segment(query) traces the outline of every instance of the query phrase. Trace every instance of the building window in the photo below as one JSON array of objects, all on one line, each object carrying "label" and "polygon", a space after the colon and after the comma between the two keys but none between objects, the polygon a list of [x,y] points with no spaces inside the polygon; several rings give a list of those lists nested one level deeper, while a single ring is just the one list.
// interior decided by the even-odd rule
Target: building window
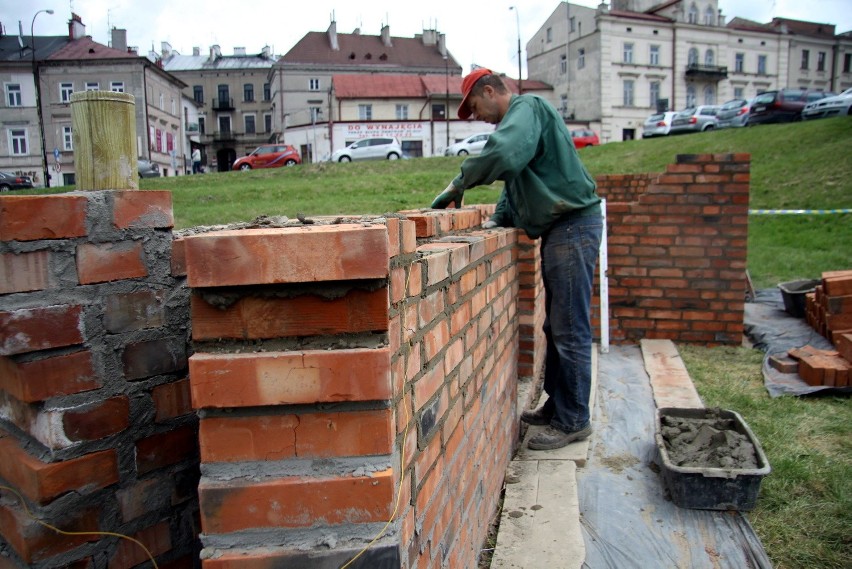
[{"label": "building window", "polygon": [[312,123],[320,122],[320,116],[322,112],[321,107],[317,106],[310,106],[309,109],[311,119]]},{"label": "building window", "polygon": [[264,83],[263,86],[263,101],[267,101],[271,100],[271,87],[269,83]]},{"label": "building window", "polygon": [[739,73],[743,73],[744,69],[744,62],[745,54],[740,52],[735,54],[735,72]]},{"label": "building window", "polygon": [[223,115],[219,117],[219,130],[221,134],[229,135],[231,132],[231,117],[227,115]]},{"label": "building window", "polygon": [[569,18],[570,24],[570,32],[572,32],[572,33],[576,31],[576,23],[575,18],[576,17],[572,16]]},{"label": "building window", "polygon": [[651,45],[650,48],[649,62],[651,66],[652,65],[656,66],[660,65],[660,45]]},{"label": "building window", "polygon": [[694,108],[696,105],[696,93],[695,88],[692,84],[687,87],[686,100],[686,108]]},{"label": "building window", "polygon": [[848,73],[852,72],[852,54],[848,53],[847,52],[844,56],[843,72]]},{"label": "building window", "polygon": [[229,89],[229,84],[219,84],[217,87],[219,108],[230,108],[231,105]]},{"label": "building window", "polygon": [[204,117],[199,117],[198,120],[199,134],[205,134],[206,130],[205,119]]},{"label": "building window", "polygon": [[708,26],[712,26],[714,22],[714,11],[712,6],[708,6],[705,11],[704,16],[704,25]]},{"label": "building window", "polygon": [[548,43],[552,43],[553,37],[552,30],[551,26],[546,29],[546,42]]},{"label": "building window", "polygon": [[710,66],[716,65],[715,64],[715,57],[714,53],[712,49],[708,49],[705,53],[705,65]]},{"label": "building window", "polygon": [[585,66],[585,49],[581,47],[578,51],[577,68],[582,70]]},{"label": "building window", "polygon": [[125,89],[124,82],[118,81],[112,81],[110,84],[110,91],[113,92],[124,93]]},{"label": "building window", "polygon": [[693,24],[698,24],[699,11],[696,5],[693,3],[690,7],[688,13],[688,23]]},{"label": "building window", "polygon": [[66,151],[73,151],[73,138],[72,127],[68,126],[62,127],[63,135],[63,149]]},{"label": "building window", "polygon": [[9,129],[9,146],[11,150],[11,154],[15,156],[23,156],[28,154],[28,146],[27,133],[26,129]]},{"label": "building window", "polygon": [[271,133],[272,131],[272,114],[264,114],[264,124],[265,132],[267,133]]},{"label": "building window", "polygon": [[160,92],[158,99],[159,105],[159,109],[161,110],[165,110],[164,101],[164,95],[161,93]]},{"label": "building window", "polygon": [[743,99],[744,97],[744,89],[741,87],[734,87],[734,98],[739,99]]},{"label": "building window", "polygon": [[633,43],[625,43],[623,47],[623,63],[633,63]]},{"label": "building window", "polygon": [[256,134],[256,119],[255,115],[250,114],[244,116],[244,120],[245,132],[247,134]]},{"label": "building window", "polygon": [[817,69],[817,71],[825,71],[826,56],[826,52],[818,52]]},{"label": "building window", "polygon": [[171,114],[173,115],[177,115],[176,102],[174,98],[172,98],[171,101]]},{"label": "building window", "polygon": [[402,104],[396,104],[396,120],[406,120],[409,118],[408,115],[409,106]]},{"label": "building window", "polygon": [[767,55],[758,55],[758,66],[757,73],[760,75],[766,75],[766,69]]},{"label": "building window", "polygon": [[193,97],[195,101],[199,104],[203,104],[204,102],[203,86],[199,85],[195,85],[193,88]]},{"label": "building window", "polygon": [[63,103],[70,103],[71,94],[73,93],[73,83],[60,83],[60,101]]},{"label": "building window", "polygon": [[661,86],[659,81],[651,81],[650,84],[650,106],[655,107],[660,97],[660,86]]},{"label": "building window", "polygon": [[95,91],[99,90],[99,83],[97,82],[86,82],[85,85],[85,90],[88,91]]},{"label": "building window", "polygon": [[6,86],[7,100],[8,106],[13,107],[22,106],[22,97],[20,84],[7,84]]},{"label": "building window", "polygon": [[359,104],[358,107],[359,116],[359,120],[366,121],[372,120],[372,104]]},{"label": "building window", "polygon": [[174,137],[172,133],[168,132],[166,134],[166,152],[171,153],[174,149]]},{"label": "building window", "polygon": [[809,50],[802,50],[801,61],[801,69],[806,71],[809,67]]},{"label": "building window", "polygon": [[563,54],[563,55],[560,56],[560,73],[564,75],[565,74],[567,73],[567,56]]},{"label": "building window", "polygon": [[254,89],[253,84],[247,82],[244,86],[244,102],[254,102]]},{"label": "building window", "polygon": [[438,104],[432,103],[432,120],[444,120],[446,116],[446,108],[444,104]]},{"label": "building window", "polygon": [[632,107],[634,104],[634,80],[624,80],[623,85],[623,105],[626,107]]},{"label": "building window", "polygon": [[688,65],[690,66],[697,65],[698,61],[698,48],[691,48],[688,53]]},{"label": "building window", "polygon": [[309,80],[309,90],[312,91],[319,91],[321,87],[320,86],[320,79],[314,78],[310,79]]},{"label": "building window", "polygon": [[704,105],[713,105],[716,103],[715,88],[711,85],[709,85],[704,88]]},{"label": "building window", "polygon": [[568,95],[563,93],[560,97],[560,111],[563,117],[564,118],[568,118]]}]

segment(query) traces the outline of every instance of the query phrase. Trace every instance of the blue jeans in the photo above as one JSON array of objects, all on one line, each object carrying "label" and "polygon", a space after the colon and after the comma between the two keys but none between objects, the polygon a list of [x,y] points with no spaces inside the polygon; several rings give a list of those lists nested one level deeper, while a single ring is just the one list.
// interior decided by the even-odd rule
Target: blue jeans
[{"label": "blue jeans", "polygon": [[593,215],[582,217],[571,216],[563,217],[542,236],[541,247],[542,268],[545,291],[545,316],[544,331],[547,340],[544,388],[549,397],[545,404],[546,411],[553,413],[552,426],[568,433],[586,428],[590,423],[589,401],[591,386],[592,337],[590,310],[594,273],[602,234],[602,217]]}]

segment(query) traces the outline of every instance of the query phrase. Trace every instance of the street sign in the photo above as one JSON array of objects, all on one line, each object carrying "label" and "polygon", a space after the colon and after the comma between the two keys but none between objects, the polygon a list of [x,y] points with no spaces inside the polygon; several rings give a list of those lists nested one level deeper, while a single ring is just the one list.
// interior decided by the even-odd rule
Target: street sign
[{"label": "street sign", "polygon": [[60,151],[56,146],[53,151],[53,154],[56,161],[59,161],[60,155]]}]

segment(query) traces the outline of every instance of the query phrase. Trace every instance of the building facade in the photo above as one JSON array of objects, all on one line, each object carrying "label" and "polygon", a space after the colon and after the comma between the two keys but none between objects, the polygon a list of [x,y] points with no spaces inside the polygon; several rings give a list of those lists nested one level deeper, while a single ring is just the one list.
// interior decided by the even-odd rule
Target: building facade
[{"label": "building facade", "polygon": [[701,104],[721,104],[733,98],[750,98],[766,90],[790,86],[837,92],[852,85],[852,75],[844,65],[852,52],[852,39],[847,35],[835,35],[833,26],[777,18],[767,25],[736,18],[727,23],[715,0],[676,0],[660,3],[649,0],[617,0],[594,9],[561,2],[527,45],[529,77],[553,84],[552,101],[567,120],[584,121],[600,131],[602,141],[626,140],[640,136],[644,120],[659,109],[679,110]]}]

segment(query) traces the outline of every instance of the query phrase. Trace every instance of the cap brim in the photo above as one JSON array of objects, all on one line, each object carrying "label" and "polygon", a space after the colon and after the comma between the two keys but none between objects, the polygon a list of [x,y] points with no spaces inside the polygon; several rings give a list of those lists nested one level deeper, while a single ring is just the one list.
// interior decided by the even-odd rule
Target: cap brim
[{"label": "cap brim", "polygon": [[465,120],[469,119],[472,114],[468,106],[469,94],[463,98],[458,109],[457,114],[460,119]]}]

